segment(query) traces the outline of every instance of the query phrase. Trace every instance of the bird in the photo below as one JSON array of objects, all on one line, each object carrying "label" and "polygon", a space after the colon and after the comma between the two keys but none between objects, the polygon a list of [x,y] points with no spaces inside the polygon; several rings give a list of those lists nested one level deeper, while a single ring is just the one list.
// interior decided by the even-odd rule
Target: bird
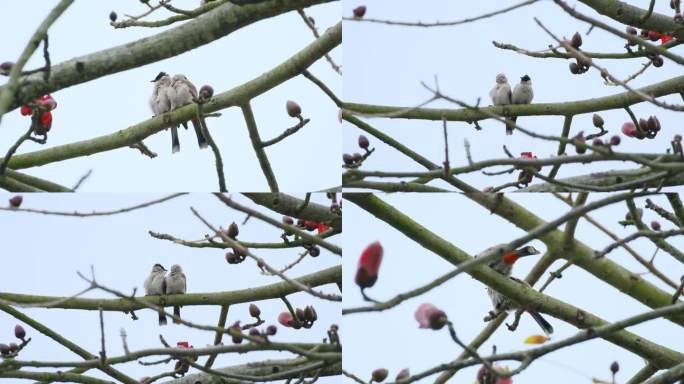
[{"label": "bird", "polygon": [[[498,272],[510,278],[514,281],[529,287],[529,283],[511,276],[513,266],[519,258],[532,255],[541,254],[538,250],[532,246],[528,245],[519,249],[507,252],[489,262],[488,266]],[[503,295],[490,287],[487,287],[487,292],[491,300],[494,310],[490,312],[490,316],[494,317],[500,313],[520,308],[520,305],[511,299]],[[539,325],[546,334],[553,334],[553,327],[537,311],[526,308],[525,309]],[[501,244],[488,248],[475,257],[481,257],[491,254],[494,250],[505,246],[505,244]]]},{"label": "bird", "polygon": [[[197,90],[194,84],[188,80],[186,76],[182,74],[175,74],[171,80],[171,86],[173,90],[170,100],[172,111],[191,103],[196,100],[198,95]],[[196,116],[190,120],[194,128],[198,141],[199,147],[203,149],[208,147],[207,141],[202,132],[200,122]],[[187,122],[182,122],[183,126],[187,129]]]},{"label": "bird", "polygon": [[[171,101],[174,91],[171,85],[172,81],[168,74],[164,72],[160,72],[153,81],[154,85],[152,96],[151,95],[149,102],[150,105],[155,117],[172,110],[172,105]],[[178,137],[177,126],[171,126],[172,149],[172,153],[177,153],[180,149],[180,145]]]},{"label": "bird", "polygon": [[[166,294],[182,294],[186,293],[186,277],[183,272],[181,266],[177,264],[172,265],[168,274],[165,278],[166,290]],[[176,305],[174,308],[174,315],[180,319],[180,306]],[[177,324],[181,322],[174,317],[173,322]]]},{"label": "bird", "polygon": [[[529,104],[533,101],[534,94],[530,77],[526,74],[520,78],[520,83],[515,86],[512,92],[512,99],[511,97],[512,104]],[[514,116],[510,119],[515,122],[518,116]]]},{"label": "bird", "polygon": [[[150,274],[146,279],[144,283],[144,287],[146,296],[160,295],[161,296],[165,295],[166,291],[166,285],[165,274],[167,270],[160,264],[154,264],[154,265]],[[168,324],[162,308],[159,312],[159,325],[165,325]]]},{"label": "bird", "polygon": [[[491,89],[489,94],[492,101],[493,105],[498,106],[503,105],[507,105],[511,104],[512,100],[512,91],[505,74],[499,73],[496,77],[496,82],[495,86]],[[506,134],[512,134],[513,126],[507,122],[506,127]]]}]

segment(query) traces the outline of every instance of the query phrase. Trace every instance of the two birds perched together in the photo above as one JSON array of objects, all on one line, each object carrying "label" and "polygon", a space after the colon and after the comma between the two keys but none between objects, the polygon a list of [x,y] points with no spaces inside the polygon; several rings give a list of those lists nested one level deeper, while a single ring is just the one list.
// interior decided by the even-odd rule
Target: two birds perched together
[{"label": "two birds perched together", "polygon": [[[529,286],[527,282],[511,276],[513,266],[517,260],[523,257],[540,254],[540,252],[532,246],[525,246],[525,247],[505,253],[489,262],[488,266],[498,272],[510,278],[517,283]],[[501,313],[520,308],[519,304],[495,290],[487,286],[487,292],[491,300],[494,310],[490,312],[489,318],[493,319]],[[524,308],[538,324],[547,335],[553,333],[553,326],[537,312],[528,308]],[[483,257],[490,254],[506,244],[499,244],[485,250],[475,257]]]},{"label": "two birds perched together", "polygon": [[[182,294],[186,293],[186,278],[180,265],[176,264],[172,266],[168,275],[166,275],[167,270],[160,264],[155,264],[150,274],[144,282],[144,287],[146,296],[157,295],[163,296],[169,294]],[[167,325],[166,317],[161,310],[159,313],[159,325]],[[174,306],[174,315],[180,319],[180,306]],[[180,323],[176,318],[173,323]]]},{"label": "two birds perched together", "polygon": [[[516,85],[512,91],[505,74],[501,73],[496,76],[496,84],[491,90],[489,94],[491,98],[493,105],[497,106],[501,105],[520,104],[530,104],[534,96],[532,87],[531,78],[527,75],[522,76],[519,84]],[[510,135],[513,132],[514,126],[510,124],[506,124],[506,134]],[[517,117],[510,117],[511,122],[516,122]]]},{"label": "two birds perched together", "polygon": [[[177,74],[171,77],[164,72],[160,72],[152,82],[154,83],[153,93],[149,100],[149,104],[155,116],[171,111],[191,103],[198,98],[198,94],[195,85],[188,80],[187,77],[181,74]],[[200,148],[206,148],[208,144],[202,132],[200,123],[197,118],[192,118],[191,122],[194,128]],[[180,149],[180,145],[178,135],[178,129],[179,125],[171,126],[172,148],[172,153],[177,153]],[[183,125],[187,130],[187,123],[183,121]]]}]

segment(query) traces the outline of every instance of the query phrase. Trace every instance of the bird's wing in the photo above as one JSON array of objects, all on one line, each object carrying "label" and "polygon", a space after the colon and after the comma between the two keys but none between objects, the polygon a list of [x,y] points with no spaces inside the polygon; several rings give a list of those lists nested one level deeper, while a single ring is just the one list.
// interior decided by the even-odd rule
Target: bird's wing
[{"label": "bird's wing", "polygon": [[498,87],[498,85],[496,85],[490,90],[489,95],[493,102],[496,95]]}]

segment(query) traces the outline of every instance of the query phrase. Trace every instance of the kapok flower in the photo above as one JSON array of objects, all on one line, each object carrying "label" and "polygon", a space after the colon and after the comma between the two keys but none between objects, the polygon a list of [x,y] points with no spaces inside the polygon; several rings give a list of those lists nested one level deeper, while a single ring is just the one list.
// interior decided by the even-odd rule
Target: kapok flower
[{"label": "kapok flower", "polygon": [[294,320],[292,315],[289,311],[287,312],[283,312],[279,314],[278,319],[277,319],[280,324],[286,327],[292,327],[294,323]]},{"label": "kapok flower", "polygon": [[359,259],[355,281],[357,285],[363,289],[373,286],[376,281],[378,276],[378,272],[381,262],[383,254],[383,249],[380,242],[376,241],[366,247],[366,248],[362,253]]},{"label": "kapok flower", "polygon": [[317,233],[320,234],[326,232],[330,227],[327,225],[322,223],[318,223],[317,226]]},{"label": "kapok flower", "polygon": [[440,309],[429,303],[424,303],[419,306],[414,315],[419,324],[419,328],[429,328],[434,330],[438,330],[447,324],[448,320],[447,316],[444,311]]}]

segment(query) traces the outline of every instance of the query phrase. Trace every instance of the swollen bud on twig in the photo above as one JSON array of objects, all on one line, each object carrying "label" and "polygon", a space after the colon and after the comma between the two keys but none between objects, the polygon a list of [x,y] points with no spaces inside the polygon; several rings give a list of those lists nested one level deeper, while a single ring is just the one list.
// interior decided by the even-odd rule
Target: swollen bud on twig
[{"label": "swollen bud on twig", "polygon": [[286,101],[286,108],[287,112],[290,117],[297,117],[301,115],[301,108],[298,103],[295,102],[291,100]]},{"label": "swollen bud on twig", "polygon": [[615,135],[610,138],[610,145],[612,146],[616,146],[620,144],[621,140],[619,136]]},{"label": "swollen bud on twig", "polygon": [[660,56],[654,56],[651,60],[654,66],[657,67],[661,67],[664,65],[664,61],[662,57]]},{"label": "swollen bud on twig", "polygon": [[360,135],[358,138],[358,144],[360,148],[364,149],[368,149],[369,145],[369,141],[367,137],[363,135]]},{"label": "swollen bud on twig", "polygon": [[578,31],[573,36],[570,42],[570,44],[573,48],[578,49],[582,44],[582,38]]},{"label": "swollen bud on twig", "polygon": [[238,225],[234,222],[232,222],[229,226],[226,232],[226,235],[232,239],[235,240],[239,233],[239,230]]},{"label": "swollen bud on twig", "polygon": [[19,208],[21,205],[23,201],[23,196],[21,195],[16,195],[9,199],[9,202],[10,208]]},{"label": "swollen bud on twig", "polygon": [[372,374],[371,382],[375,381],[379,383],[385,380],[387,377],[389,373],[387,369],[383,368],[380,368],[373,371]]},{"label": "swollen bud on twig", "polygon": [[272,336],[276,334],[277,332],[277,327],[274,325],[269,325],[266,329],[266,333],[268,336]]},{"label": "swollen bud on twig", "polygon": [[116,12],[112,11],[111,12],[109,15],[109,20],[110,18],[111,22],[115,22],[117,20],[117,16]]},{"label": "swollen bud on twig", "polygon": [[442,310],[429,303],[424,303],[419,306],[416,311],[414,315],[419,324],[419,328],[428,328],[434,330],[438,330],[444,327],[448,323],[448,319],[446,313]]},{"label": "swollen bud on twig", "polygon": [[290,217],[286,216],[283,216],[283,220],[282,218],[283,223],[288,225],[292,225],[294,224],[294,220]]},{"label": "swollen bud on twig", "polygon": [[249,306],[249,310],[250,316],[251,316],[258,319],[261,313],[260,309],[259,308],[256,304],[252,303]]},{"label": "swollen bud on twig", "polygon": [[10,72],[14,64],[15,63],[11,62],[7,61],[9,62],[4,62],[1,64],[0,65],[0,74],[5,75],[9,75]]},{"label": "swollen bud on twig", "polygon": [[20,325],[16,325],[14,331],[16,339],[17,338],[23,341],[24,341],[26,334],[25,329]]},{"label": "swollen bud on twig", "polygon": [[250,328],[249,333],[249,335],[253,337],[258,336],[260,336],[260,333],[258,329],[256,328]]},{"label": "swollen bud on twig", "polygon": [[600,128],[602,128],[604,125],[604,121],[601,116],[595,113],[592,117],[592,121],[595,127]]},{"label": "swollen bud on twig", "polygon": [[610,365],[610,369],[614,376],[619,370],[619,365],[617,361],[615,361]]},{"label": "swollen bud on twig", "polygon": [[408,368],[404,368],[399,372],[395,378],[395,381],[398,381],[406,379],[409,377],[410,377],[410,371]]},{"label": "swollen bud on twig", "polygon": [[235,323],[230,327],[231,333],[233,343],[237,344],[241,344],[243,340],[242,334],[242,330],[238,320],[238,322]]},{"label": "swollen bud on twig", "polygon": [[316,257],[320,255],[320,248],[316,246],[312,246],[308,251],[309,255],[313,257]]},{"label": "swollen bud on twig", "polygon": [[352,155],[347,153],[346,153],[344,154],[343,155],[343,160],[346,165],[350,165],[354,163],[354,159]]},{"label": "swollen bud on twig", "polygon": [[651,222],[651,228],[655,231],[660,231],[661,227],[660,223],[659,222],[654,220],[654,221]]},{"label": "swollen bud on twig", "polygon": [[353,9],[353,13],[355,18],[362,18],[365,14],[367,9],[366,6],[359,6]]},{"label": "swollen bud on twig", "polygon": [[0,344],[0,354],[4,356],[7,355],[9,355],[10,351],[10,347],[8,345],[4,344]]},{"label": "swollen bud on twig", "polygon": [[362,253],[359,259],[355,280],[356,283],[359,287],[364,288],[372,287],[376,282],[378,275],[378,271],[382,260],[383,252],[382,245],[377,241],[366,247],[366,248]]},{"label": "swollen bud on twig", "polygon": [[579,65],[575,62],[571,62],[569,65],[570,72],[574,74],[579,74],[581,73],[581,69]]}]

